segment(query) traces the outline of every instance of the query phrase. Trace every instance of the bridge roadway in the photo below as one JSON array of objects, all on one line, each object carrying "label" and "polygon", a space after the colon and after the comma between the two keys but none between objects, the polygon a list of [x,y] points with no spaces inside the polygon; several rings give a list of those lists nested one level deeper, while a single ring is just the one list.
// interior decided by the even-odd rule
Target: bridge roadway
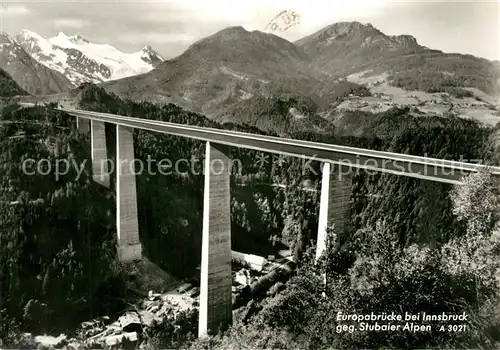
[{"label": "bridge roadway", "polygon": [[[80,118],[99,121],[128,127],[179,136],[231,146],[314,160],[344,166],[405,176],[449,184],[460,184],[462,177],[486,168],[485,165],[387,152],[344,146],[268,136],[218,129],[194,126],[111,114],[64,108],[57,108],[61,111]],[[500,178],[500,167],[488,167],[494,177]]]}]

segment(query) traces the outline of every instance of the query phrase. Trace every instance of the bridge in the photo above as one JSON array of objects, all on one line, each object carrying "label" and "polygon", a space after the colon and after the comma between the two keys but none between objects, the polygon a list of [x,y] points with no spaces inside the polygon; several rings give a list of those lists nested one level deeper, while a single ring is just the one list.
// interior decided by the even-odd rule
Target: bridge
[{"label": "bridge", "polygon": [[[116,218],[118,259],[125,264],[141,259],[142,251],[139,235],[137,209],[136,181],[134,167],[134,152],[133,133],[134,129],[156,132],[199,140],[206,143],[205,157],[200,296],[199,323],[199,338],[214,332],[220,327],[224,328],[232,323],[231,229],[230,210],[230,147],[238,147],[313,160],[322,162],[322,180],[316,254],[317,259],[325,249],[326,244],[327,228],[333,224],[334,233],[341,232],[345,228],[351,197],[352,180],[348,172],[343,173],[343,169],[357,168],[444,183],[460,185],[464,176],[486,169],[484,165],[415,156],[350,147],[201,127],[74,109],[58,108],[59,110],[77,118],[77,129],[83,133],[90,133],[93,179],[104,186],[111,187],[106,161],[107,157],[105,123],[116,125],[116,188],[117,212]],[[500,177],[500,168],[491,166],[489,170],[496,178]]]}]

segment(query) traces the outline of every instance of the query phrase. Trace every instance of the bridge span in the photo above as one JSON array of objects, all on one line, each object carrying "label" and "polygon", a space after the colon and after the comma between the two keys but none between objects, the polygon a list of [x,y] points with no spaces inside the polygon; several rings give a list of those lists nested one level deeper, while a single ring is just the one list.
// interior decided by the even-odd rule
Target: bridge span
[{"label": "bridge span", "polygon": [[[118,255],[120,261],[126,263],[142,259],[142,250],[139,238],[135,171],[133,166],[134,154],[133,131],[137,129],[190,138],[206,142],[201,271],[199,325],[199,337],[205,336],[231,324],[232,320],[231,230],[230,209],[230,147],[238,147],[319,161],[323,163],[322,181],[316,255],[320,256],[325,249],[327,226],[333,228],[335,235],[343,231],[347,224],[350,205],[352,180],[350,175],[341,173],[341,169],[357,168],[444,183],[461,185],[463,176],[486,169],[484,165],[386,152],[343,146],[275,137],[218,129],[193,126],[110,114],[63,108],[56,109],[77,118],[77,129],[84,133],[90,133],[91,138],[93,179],[104,186],[110,187],[108,168],[102,164],[107,158],[105,123],[116,125],[116,160],[117,166],[116,179]],[[500,177],[500,168],[491,166],[489,170],[496,178]],[[331,165],[337,165],[340,171],[334,171]]]}]

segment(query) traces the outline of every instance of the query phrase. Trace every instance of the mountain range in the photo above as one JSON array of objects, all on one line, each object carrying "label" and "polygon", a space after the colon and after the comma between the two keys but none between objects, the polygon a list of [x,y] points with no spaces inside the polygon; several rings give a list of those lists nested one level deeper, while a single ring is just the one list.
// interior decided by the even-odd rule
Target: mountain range
[{"label": "mountain range", "polygon": [[0,67],[10,74],[15,81],[31,94],[42,95],[63,92],[75,87],[85,82],[99,83],[105,81],[127,77],[133,75],[145,73],[153,69],[164,60],[153,48],[147,46],[135,53],[124,53],[112,46],[92,43],[81,35],[66,36],[62,31],[58,35],[47,39],[32,31],[22,30],[17,36],[11,37],[5,33],[0,34]]},{"label": "mountain range", "polygon": [[[241,27],[229,27],[193,44],[182,54],[161,64],[149,73],[102,84],[107,90],[125,98],[165,103],[170,102],[219,120],[243,122],[257,126],[264,115],[260,111],[266,111],[268,119],[274,117],[272,111],[276,111],[277,117],[296,120],[312,116],[335,117],[336,111],[331,110],[342,100],[346,98],[353,92],[346,89],[346,80],[351,80],[351,89],[360,90],[356,84],[366,85],[371,77],[376,80],[368,85],[382,84],[388,87],[422,91],[429,93],[445,92],[462,97],[475,97],[469,89],[497,97],[499,73],[498,66],[493,62],[469,55],[449,54],[420,45],[414,37],[408,35],[388,36],[371,25],[357,22],[336,23],[293,43],[273,34],[256,31],[248,31]],[[284,104],[289,106],[289,113],[282,114]],[[440,97],[430,95],[424,98],[430,100]],[[381,99],[377,104],[385,103]]]},{"label": "mountain range", "polygon": [[52,69],[64,74],[73,84],[78,85],[84,82],[90,82],[97,83],[110,80],[119,79],[133,75],[145,73],[151,70],[164,60],[158,53],[149,46],[146,46],[138,52],[128,54],[124,53],[112,46],[92,43],[81,35],[67,36],[61,32],[52,38],[46,39],[34,32],[28,30],[24,30],[15,37],[15,41],[39,62]]},{"label": "mountain range", "polygon": [[[325,120],[336,120],[343,109],[368,107],[368,111],[404,104],[409,105],[417,112],[433,111],[438,114],[452,111],[457,114],[464,114],[464,108],[474,107],[481,113],[499,102],[500,63],[468,55],[447,53],[422,46],[410,35],[388,36],[371,25],[358,22],[339,22],[326,27],[295,42],[291,42],[274,34],[260,31],[248,31],[240,26],[226,28],[194,43],[179,56],[165,60],[148,46],[134,54],[123,54],[111,46],[92,44],[81,36],[68,37],[61,33],[54,38],[44,39],[32,32],[24,31],[14,40],[37,61],[65,76],[74,84],[85,82],[101,83],[107,91],[132,100],[175,104],[187,109],[221,121],[235,121],[252,125],[261,125],[264,119],[278,118],[278,124],[303,123],[305,118],[312,118],[319,123],[312,123],[321,129]],[[348,104],[342,102],[352,96],[366,99]]]},{"label": "mountain range", "polygon": [[52,70],[36,60],[30,55],[15,41],[4,33],[0,33],[0,67],[7,72],[18,85],[31,94],[39,95],[40,94],[51,94],[71,89],[74,85],[61,73]]}]

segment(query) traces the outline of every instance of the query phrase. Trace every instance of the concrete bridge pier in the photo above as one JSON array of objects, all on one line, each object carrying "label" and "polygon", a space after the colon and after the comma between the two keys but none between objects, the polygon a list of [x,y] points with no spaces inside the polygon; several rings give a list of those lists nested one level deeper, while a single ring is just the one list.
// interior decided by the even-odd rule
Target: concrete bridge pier
[{"label": "concrete bridge pier", "polygon": [[107,151],[106,142],[105,123],[100,121],[91,120],[91,145],[92,167],[93,180],[98,183],[108,188],[110,187],[110,177],[108,167]]},{"label": "concrete bridge pier", "polygon": [[330,163],[323,163],[321,195],[320,198],[320,208],[318,224],[318,230],[316,254],[317,261],[326,249],[327,229],[331,228],[336,238],[342,234],[349,224],[350,218],[349,216],[350,212],[352,177],[347,170],[338,166],[339,171],[333,171]]},{"label": "concrete bridge pier", "polygon": [[201,268],[199,321],[198,336],[203,337],[216,332],[220,329],[226,329],[232,322],[232,284],[231,261],[231,230],[230,207],[230,169],[229,147],[207,142],[204,172],[205,180],[204,189],[202,245]]},{"label": "concrete bridge pier", "polygon": [[120,262],[127,263],[142,259],[142,248],[139,238],[137,202],[135,171],[133,133],[133,129],[128,127],[117,125],[116,136],[116,168],[117,172],[116,177],[116,212],[118,243],[118,257]]},{"label": "concrete bridge pier", "polygon": [[81,133],[88,133],[90,130],[90,120],[84,118],[78,117],[76,118],[77,126],[77,130]]}]

